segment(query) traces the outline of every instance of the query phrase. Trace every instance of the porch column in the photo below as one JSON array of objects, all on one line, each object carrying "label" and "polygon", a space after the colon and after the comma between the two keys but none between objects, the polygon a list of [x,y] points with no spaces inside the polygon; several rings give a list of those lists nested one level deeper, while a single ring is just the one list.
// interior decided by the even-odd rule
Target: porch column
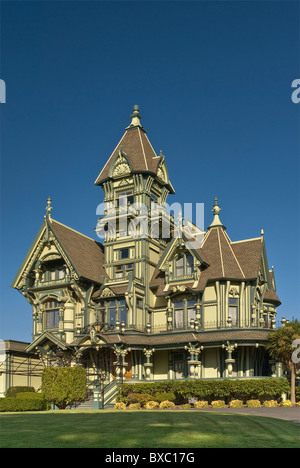
[{"label": "porch column", "polygon": [[117,360],[113,363],[116,367],[116,380],[118,381],[122,380],[123,381],[125,376],[127,363],[125,361],[125,357],[131,350],[131,348],[123,348],[121,344],[121,346],[114,345],[114,353],[117,357]]},{"label": "porch column", "polygon": [[236,349],[238,345],[236,343],[234,344],[230,344],[230,342],[228,340],[226,345],[224,344],[223,343],[222,348],[226,350],[228,354],[228,358],[226,360],[225,358],[226,368],[226,377],[232,377],[233,365],[235,363],[235,359],[232,358],[232,352]]},{"label": "porch column", "polygon": [[189,378],[193,379],[197,379],[198,370],[200,363],[198,359],[199,354],[200,354],[203,349],[203,346],[192,345],[190,342],[189,345],[185,346],[185,350],[187,350],[192,358],[188,361],[189,374]]},{"label": "porch column", "polygon": [[155,349],[154,348],[150,349],[144,348],[144,351],[143,349],[146,358],[146,362],[144,363],[145,371],[145,376],[146,380],[150,380],[151,378],[151,367],[153,367],[153,363],[150,362],[151,358],[151,357],[155,351]]}]

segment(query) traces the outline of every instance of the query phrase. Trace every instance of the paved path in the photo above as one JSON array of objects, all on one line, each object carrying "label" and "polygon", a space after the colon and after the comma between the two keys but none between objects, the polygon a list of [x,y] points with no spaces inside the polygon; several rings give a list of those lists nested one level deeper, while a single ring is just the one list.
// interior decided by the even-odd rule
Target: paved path
[{"label": "paved path", "polygon": [[262,407],[260,408],[212,408],[208,410],[203,409],[203,411],[216,412],[220,412],[232,414],[244,414],[255,415],[259,416],[276,418],[291,421],[300,424],[300,407],[284,408],[285,407],[271,408],[266,408]]}]

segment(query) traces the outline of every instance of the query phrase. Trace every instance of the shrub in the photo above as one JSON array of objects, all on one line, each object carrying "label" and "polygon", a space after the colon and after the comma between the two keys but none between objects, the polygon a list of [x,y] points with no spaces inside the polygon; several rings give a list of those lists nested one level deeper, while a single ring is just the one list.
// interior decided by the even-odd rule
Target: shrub
[{"label": "shrub", "polygon": [[159,407],[159,403],[155,401],[150,401],[146,403],[144,407],[145,407],[145,409],[149,410],[154,409]]},{"label": "shrub", "polygon": [[120,403],[116,403],[114,406],[114,409],[119,410],[125,410],[126,408],[126,404],[121,402],[118,402]]},{"label": "shrub", "polygon": [[19,394],[24,392],[29,393],[27,392],[34,393],[35,393],[35,391],[34,387],[24,386],[11,386],[13,387],[9,387],[6,393],[6,397],[16,397],[18,393]]},{"label": "shrub", "polygon": [[243,401],[241,400],[233,400],[229,403],[229,407],[232,408],[242,408],[243,406]]},{"label": "shrub", "polygon": [[296,402],[296,406],[298,407],[299,406],[300,408],[300,402]]},{"label": "shrub", "polygon": [[10,397],[0,398],[0,412],[12,412],[35,411],[42,411],[46,409],[46,403],[44,399],[38,398],[24,398]]},{"label": "shrub", "polygon": [[160,403],[165,401],[169,401],[174,402],[176,398],[175,394],[172,392],[168,392],[158,393],[158,391],[155,395],[155,400],[159,402]]},{"label": "shrub", "polygon": [[71,403],[84,401],[86,397],[86,372],[84,368],[80,367],[52,367],[43,369],[42,378],[42,390],[46,400],[56,405],[60,409],[64,409]]},{"label": "shrub", "polygon": [[166,400],[167,401],[162,401],[159,406],[161,410],[162,409],[173,409],[175,408],[175,404],[173,402]]},{"label": "shrub", "polygon": [[194,407],[197,408],[208,408],[209,406],[208,401],[197,401],[195,402],[194,403]]},{"label": "shrub", "polygon": [[290,400],[284,400],[286,401],[282,401],[280,404],[281,407],[292,407],[292,404]]},{"label": "shrub", "polygon": [[131,393],[148,393],[154,401],[156,393],[174,393],[176,403],[186,403],[189,398],[195,398],[210,402],[216,400],[224,400],[228,401],[238,399],[245,401],[253,399],[258,399],[261,401],[275,399],[279,399],[282,393],[289,393],[290,387],[288,380],[284,378],[259,378],[261,379],[229,380],[201,380],[197,379],[182,381],[165,381],[144,383],[124,384],[119,387],[119,395],[118,399],[126,398]]},{"label": "shrub", "polygon": [[192,407],[191,404],[190,404],[186,403],[188,404],[183,404],[179,407],[182,409],[190,409]]},{"label": "shrub", "polygon": [[225,401],[221,400],[214,400],[216,401],[212,401],[211,404],[212,408],[225,408]]},{"label": "shrub", "polygon": [[267,400],[263,402],[263,407],[277,407],[277,402],[274,400]]},{"label": "shrub", "polygon": [[137,410],[141,408],[141,404],[139,403],[133,403],[129,405],[128,408],[130,410]]},{"label": "shrub", "polygon": [[254,408],[262,406],[261,405],[260,401],[258,400],[254,400],[254,399],[252,400],[247,400],[246,405],[248,406],[246,407],[252,408],[250,407]]},{"label": "shrub", "polygon": [[142,393],[130,393],[126,399],[126,402],[129,404],[133,404],[138,403],[142,406],[144,406],[147,402],[152,400],[152,396],[148,394]]}]

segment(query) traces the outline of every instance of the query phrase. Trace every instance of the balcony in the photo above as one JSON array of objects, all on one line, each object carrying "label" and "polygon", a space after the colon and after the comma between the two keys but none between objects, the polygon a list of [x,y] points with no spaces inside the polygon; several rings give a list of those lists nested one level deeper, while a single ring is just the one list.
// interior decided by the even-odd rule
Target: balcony
[{"label": "balcony", "polygon": [[262,329],[272,330],[281,325],[281,322],[268,322],[259,320],[254,323],[244,322],[241,321],[235,325],[227,321],[225,322],[205,322],[205,324],[199,325],[192,321],[190,325],[179,326],[177,327],[173,326],[168,328],[167,324],[160,324],[152,326],[149,324],[145,326],[137,325],[132,325],[128,326],[123,323],[115,326],[105,323],[97,322],[89,325],[80,331],[80,334],[90,333],[91,329],[93,329],[99,333],[120,333],[136,332],[148,334],[155,334],[178,333],[185,331],[194,332],[219,331],[230,330],[239,330]]}]

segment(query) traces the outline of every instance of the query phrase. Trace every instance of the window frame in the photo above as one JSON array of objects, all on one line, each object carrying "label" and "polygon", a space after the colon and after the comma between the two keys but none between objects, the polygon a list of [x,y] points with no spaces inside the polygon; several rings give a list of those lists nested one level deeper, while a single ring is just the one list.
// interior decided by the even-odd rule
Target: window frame
[{"label": "window frame", "polygon": [[[191,253],[187,253],[183,252],[185,253],[181,253],[176,257],[175,258],[173,262],[173,272],[172,277],[175,278],[180,278],[188,276],[189,277],[193,276],[193,275],[195,271],[195,261],[194,257]],[[192,259],[192,263],[188,263],[188,258]],[[178,266],[178,261],[182,261],[182,265]],[[182,272],[182,274],[179,273],[179,268]]]},{"label": "window frame", "polygon": [[[195,320],[196,318],[196,308],[197,300],[192,300],[187,298],[183,298],[182,300],[175,302],[174,300],[173,305],[173,329],[191,329],[191,323],[190,323],[192,319]],[[179,311],[182,311],[182,320],[175,317],[178,315]],[[193,310],[193,314],[192,312],[193,317],[189,320],[189,314],[191,310]],[[179,322],[183,326],[178,326]],[[178,304],[178,306],[175,305]]]},{"label": "window frame", "polygon": [[228,319],[231,319],[231,326],[237,326],[238,322],[239,308],[239,302],[238,298],[233,297],[229,297],[228,302]]},{"label": "window frame", "polygon": [[[58,329],[59,327],[59,318],[60,320],[59,313],[60,307],[59,303],[56,299],[52,298],[44,302],[43,306],[44,312],[44,328],[45,330],[54,329]],[[52,303],[54,303],[53,306],[52,305],[51,307]],[[49,306],[46,305],[49,304]]]}]

